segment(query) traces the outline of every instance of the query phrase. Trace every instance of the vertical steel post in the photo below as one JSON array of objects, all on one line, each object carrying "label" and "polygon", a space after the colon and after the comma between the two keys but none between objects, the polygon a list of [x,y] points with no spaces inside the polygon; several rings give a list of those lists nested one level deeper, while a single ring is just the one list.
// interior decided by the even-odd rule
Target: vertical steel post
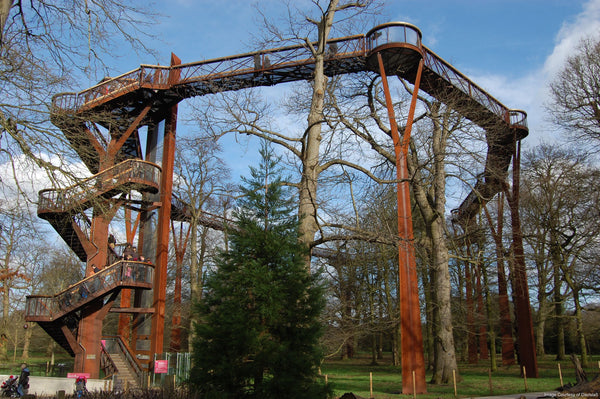
[{"label": "vertical steel post", "polygon": [[525,264],[523,244],[523,237],[520,220],[519,211],[520,167],[520,163],[521,141],[516,139],[516,132],[514,140],[513,167],[513,180],[512,195],[508,196],[511,215],[513,245],[514,267],[514,273],[513,286],[515,302],[515,313],[518,332],[518,344],[519,358],[521,365],[525,370],[528,376],[532,378],[539,378],[531,310],[528,285]]},{"label": "vertical steel post", "polygon": [[[169,240],[171,204],[176,136],[177,113],[178,107],[175,103],[168,113],[165,123],[163,146],[163,155],[160,191],[160,198],[161,206],[159,211],[157,233],[156,265],[154,278],[153,301],[154,313],[152,317],[152,332],[151,337],[150,360],[154,360],[154,355],[163,353],[163,347],[166,292]],[[169,74],[169,85],[178,82],[180,71],[172,69]],[[171,58],[171,66],[180,65],[182,61],[172,53]]]},{"label": "vertical steel post", "polygon": [[[473,286],[473,280],[471,270],[471,265],[468,259],[464,262],[465,272],[464,270],[465,289],[465,302],[466,318],[467,340],[467,358],[469,364],[476,364],[478,360],[477,339],[475,329],[475,318],[473,294],[474,293]],[[471,241],[468,237],[465,241],[467,258],[472,260]]]},{"label": "vertical steel post", "polygon": [[180,223],[179,236],[177,238],[174,221],[171,221],[171,228],[173,235],[173,244],[175,249],[176,267],[175,286],[173,296],[173,303],[170,350],[173,352],[181,352],[181,325],[182,285],[183,263],[186,250],[191,231],[189,224],[184,238],[183,231],[183,223]]},{"label": "vertical steel post", "polygon": [[[96,301],[87,305],[81,312],[81,319],[79,323],[78,340],[82,350],[76,354],[75,365],[84,369],[75,369],[76,372],[83,372],[90,373],[90,378],[98,378],[99,374],[101,346],[100,346],[102,331],[103,319],[103,315],[100,311],[102,306],[100,302]],[[108,231],[110,220],[103,211],[95,208],[94,211],[91,240],[97,248],[96,253],[88,257],[86,272],[86,277],[93,274],[92,264],[99,267],[104,267],[106,262],[106,256],[108,237]]]},{"label": "vertical steel post", "polygon": [[377,53],[380,73],[382,80],[396,158],[397,198],[398,206],[399,256],[399,293],[401,330],[402,394],[426,393],[426,388],[422,330],[420,312],[417,274],[410,197],[410,190],[407,161],[408,150],[424,59],[420,60],[414,86],[412,98],[404,134],[401,141],[398,131],[386,74],[381,54]]}]

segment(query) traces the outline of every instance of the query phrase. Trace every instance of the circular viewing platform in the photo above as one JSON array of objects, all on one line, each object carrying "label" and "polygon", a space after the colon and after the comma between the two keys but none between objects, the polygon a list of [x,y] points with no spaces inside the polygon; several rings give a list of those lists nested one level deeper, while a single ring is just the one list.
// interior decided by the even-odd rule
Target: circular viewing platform
[{"label": "circular viewing platform", "polygon": [[511,129],[516,130],[517,136],[517,140],[520,140],[526,137],[529,133],[527,122],[527,114],[525,111],[516,109],[511,109],[507,112],[509,112],[509,122]]},{"label": "circular viewing platform", "polygon": [[396,74],[409,75],[417,70],[418,64],[422,56],[421,42],[422,36],[421,31],[415,26],[409,23],[403,22],[391,22],[379,25],[370,30],[365,36],[367,49],[367,68],[372,71],[379,73],[379,66],[377,54],[381,54],[382,60],[387,74]]}]

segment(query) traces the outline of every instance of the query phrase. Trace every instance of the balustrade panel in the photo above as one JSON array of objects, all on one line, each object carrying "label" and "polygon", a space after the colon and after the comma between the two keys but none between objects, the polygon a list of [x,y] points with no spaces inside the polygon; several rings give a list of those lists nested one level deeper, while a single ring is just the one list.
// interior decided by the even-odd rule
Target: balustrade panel
[{"label": "balustrade panel", "polygon": [[53,318],[58,315],[73,310],[89,299],[94,297],[98,294],[105,293],[118,286],[136,283],[148,284],[152,284],[153,266],[147,263],[119,261],[119,262],[87,278],[59,293],[53,296],[29,296],[26,300],[26,316],[31,317],[46,317]]}]

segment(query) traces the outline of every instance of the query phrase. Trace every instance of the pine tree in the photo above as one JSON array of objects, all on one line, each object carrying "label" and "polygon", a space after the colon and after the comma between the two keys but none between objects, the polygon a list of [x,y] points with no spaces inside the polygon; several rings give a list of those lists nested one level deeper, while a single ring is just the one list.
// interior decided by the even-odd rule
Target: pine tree
[{"label": "pine tree", "polygon": [[190,382],[207,398],[325,398],[331,396],[331,389],[317,378],[317,368],[323,356],[317,343],[322,330],[318,318],[324,306],[323,288],[318,284],[320,275],[306,270],[303,259],[306,249],[299,243],[298,220],[294,213],[294,203],[289,191],[282,183],[278,161],[267,143],[261,149],[262,160],[258,168],[251,168],[251,178],[242,180],[243,197],[236,215],[236,225],[229,234],[230,242],[229,251],[218,256],[216,271],[207,278],[206,291],[201,302],[195,306],[200,322],[196,324],[196,339],[193,346],[193,365]]}]

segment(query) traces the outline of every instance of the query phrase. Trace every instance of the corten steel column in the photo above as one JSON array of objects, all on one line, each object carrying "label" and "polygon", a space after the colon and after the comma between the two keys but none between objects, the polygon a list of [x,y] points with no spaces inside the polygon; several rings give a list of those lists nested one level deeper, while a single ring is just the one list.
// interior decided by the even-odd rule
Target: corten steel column
[{"label": "corten steel column", "polygon": [[412,99],[403,139],[400,140],[385,70],[381,55],[378,53],[379,72],[381,76],[384,90],[394,146],[396,162],[398,216],[399,252],[399,291],[401,330],[402,394],[426,393],[425,368],[418,288],[411,208],[409,179],[407,165],[408,148],[423,65],[423,59],[420,60],[414,86]]},{"label": "corten steel column", "polygon": [[[163,143],[163,154],[160,196],[161,206],[159,212],[157,234],[157,242],[156,263],[154,279],[153,300],[154,313],[152,319],[152,326],[150,356],[150,361],[153,361],[153,355],[163,353],[163,348],[166,290],[170,224],[173,177],[176,137],[177,105],[173,105],[170,110],[166,119]],[[171,70],[169,74],[169,84],[175,84],[179,79],[179,70]],[[171,53],[171,66],[182,64],[181,60]]]},{"label": "corten steel column", "polygon": [[511,217],[513,243],[514,265],[513,294],[515,301],[515,311],[519,346],[518,347],[521,370],[524,366],[528,377],[537,378],[539,377],[531,311],[528,285],[524,259],[523,238],[519,214],[520,165],[521,141],[516,139],[516,132],[514,142],[513,165],[513,182],[512,195],[507,195],[509,202]]},{"label": "corten steel column", "polygon": [[487,339],[488,335],[487,328],[487,321],[483,299],[484,297],[484,291],[482,287],[482,273],[483,261],[480,256],[476,266],[476,275],[477,309],[477,313],[479,328],[479,355],[481,360],[485,360],[489,359],[489,353]]},{"label": "corten steel column", "polygon": [[[144,256],[152,262],[156,263],[154,257],[156,255],[157,229],[158,210],[152,207],[151,211],[147,209],[143,211],[140,220],[140,224],[139,249]],[[144,357],[149,356],[151,338],[151,314],[143,313],[134,313],[131,319],[131,335],[130,346],[136,354]],[[147,133],[145,160],[153,163],[157,163],[157,155],[158,137],[160,130],[160,123],[156,123],[148,126]],[[134,292],[133,307],[138,308],[151,308],[153,301],[153,292],[148,290],[136,289]],[[160,202],[160,193],[154,194],[146,192],[142,194],[143,198],[146,202],[155,204]]]},{"label": "corten steel column", "polygon": [[[468,355],[467,359],[469,364],[476,364],[478,360],[477,343],[476,345],[477,339],[475,331],[475,316],[473,294],[473,281],[471,271],[471,265],[469,260],[465,260],[465,267],[464,275],[465,283],[465,294],[466,312],[467,340],[467,351]],[[471,240],[467,238],[465,243],[466,247],[467,259],[472,259],[471,246],[472,245]]]},{"label": "corten steel column", "polygon": [[[79,341],[82,351],[76,354],[75,364],[76,366],[75,372],[81,372],[90,373],[91,378],[99,378],[102,326],[105,313],[101,312],[102,308],[102,302],[96,301],[86,306],[81,312],[81,318],[78,331]],[[88,258],[86,270],[86,277],[93,274],[92,264],[101,267],[105,267],[108,236],[108,229],[110,221],[102,212],[102,210],[94,209],[94,212],[91,241],[97,246],[97,252]],[[84,369],[76,369],[82,366]]]},{"label": "corten steel column", "polygon": [[485,205],[483,209],[486,217],[495,243],[497,269],[498,287],[498,299],[500,322],[500,330],[502,342],[502,365],[508,365],[514,364],[515,360],[514,351],[514,344],[512,330],[512,323],[510,313],[510,306],[508,296],[508,287],[504,264],[504,259],[503,240],[502,236],[504,219],[504,195],[501,191],[498,196],[498,220],[496,229],[494,229],[491,216]]},{"label": "corten steel column", "polygon": [[180,222],[179,237],[177,237],[174,223],[171,220],[171,228],[173,235],[173,244],[175,248],[176,268],[175,284],[173,296],[173,313],[172,318],[170,350],[174,352],[181,352],[181,316],[182,294],[182,267],[187,246],[191,231],[189,224],[184,238],[183,233],[183,223]]}]

